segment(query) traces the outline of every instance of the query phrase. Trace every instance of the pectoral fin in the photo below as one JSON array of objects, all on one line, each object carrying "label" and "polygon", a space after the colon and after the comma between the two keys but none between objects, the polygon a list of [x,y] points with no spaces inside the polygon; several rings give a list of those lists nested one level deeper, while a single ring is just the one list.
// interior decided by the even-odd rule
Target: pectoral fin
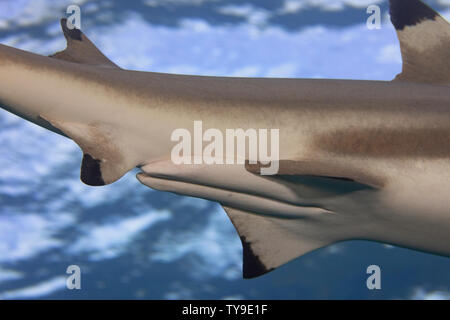
[{"label": "pectoral fin", "polygon": [[305,229],[304,220],[291,220],[281,219],[258,215],[253,213],[225,206],[223,207],[236,229],[240,237],[243,248],[243,277],[247,279],[257,277],[269,272],[282,265],[296,258],[309,252],[332,243],[334,241],[312,235]]}]

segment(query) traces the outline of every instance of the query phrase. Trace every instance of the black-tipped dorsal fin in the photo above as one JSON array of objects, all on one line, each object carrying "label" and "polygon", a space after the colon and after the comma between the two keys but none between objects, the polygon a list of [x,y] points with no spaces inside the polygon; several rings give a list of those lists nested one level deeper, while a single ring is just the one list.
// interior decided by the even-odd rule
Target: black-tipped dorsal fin
[{"label": "black-tipped dorsal fin", "polygon": [[450,24],[434,10],[419,0],[390,0],[390,12],[391,20],[396,30],[399,39],[403,63],[402,72],[395,77],[395,81],[416,82],[443,84],[450,84]]},{"label": "black-tipped dorsal fin", "polygon": [[222,206],[239,234],[243,248],[243,277],[247,279],[257,277],[269,272],[282,265],[302,255],[331,243],[334,241],[328,241],[322,238],[308,235],[309,231],[307,227],[302,226],[302,220],[288,219],[289,220],[264,216],[225,206]]},{"label": "black-tipped dorsal fin", "polygon": [[65,37],[67,41],[67,48],[60,52],[54,54],[49,57],[51,57],[71,62],[84,64],[101,66],[119,68],[119,67],[106,57],[79,29],[69,29],[67,26],[67,19],[61,19],[61,26]]}]

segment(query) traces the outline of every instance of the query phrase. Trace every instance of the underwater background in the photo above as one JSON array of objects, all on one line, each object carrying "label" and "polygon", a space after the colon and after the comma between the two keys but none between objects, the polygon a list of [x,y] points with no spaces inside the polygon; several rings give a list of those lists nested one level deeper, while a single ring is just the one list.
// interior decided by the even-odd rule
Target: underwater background
[{"label": "underwater background", "polygon": [[[111,186],[90,188],[79,181],[81,152],[73,142],[0,110],[0,299],[310,299],[450,299],[450,258],[443,257],[368,241],[347,241],[312,252],[262,277],[250,280],[242,280],[242,251],[240,241],[231,223],[219,205],[208,201],[155,191],[140,184],[135,177],[136,169]],[[123,68],[146,71],[206,75],[257,77],[285,77],[390,80],[401,70],[401,57],[395,31],[389,21],[387,2],[378,0],[154,0],[130,1],[0,0],[0,43],[45,55],[64,49],[65,43],[59,24],[69,4],[81,6],[82,30],[109,58]],[[370,30],[366,27],[367,7],[371,4],[378,4],[383,12],[381,29]],[[66,267],[79,264],[82,273],[81,290],[67,290],[66,285]],[[382,290],[368,290],[366,268],[373,264],[380,266],[382,273]],[[450,19],[450,0],[426,1]]]}]

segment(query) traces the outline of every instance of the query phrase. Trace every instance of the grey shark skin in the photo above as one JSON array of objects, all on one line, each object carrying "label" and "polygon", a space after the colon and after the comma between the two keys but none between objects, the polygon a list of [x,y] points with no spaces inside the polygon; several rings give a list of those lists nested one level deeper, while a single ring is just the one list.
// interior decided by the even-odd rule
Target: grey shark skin
[{"label": "grey shark skin", "polygon": [[[450,45],[450,25],[440,15],[418,0],[391,0],[391,18],[400,40],[404,71],[393,81],[228,78],[175,75],[123,70],[109,60],[78,30],[68,30],[62,20],[63,30],[68,43],[67,49],[50,57],[44,57],[0,44],[0,102],[5,109],[48,129],[73,139],[84,151],[80,178],[89,185],[111,184],[137,165],[143,171],[136,176],[140,182],[152,188],[216,201],[222,204],[242,239],[245,279],[259,276],[305,253],[338,241],[361,239],[383,242],[442,255],[450,256]],[[278,174],[270,176],[260,175],[260,164],[210,165],[175,165],[170,159],[172,147],[171,134],[177,128],[192,128],[194,120],[202,120],[204,128],[216,128],[224,132],[228,128],[280,128],[280,157]]]}]

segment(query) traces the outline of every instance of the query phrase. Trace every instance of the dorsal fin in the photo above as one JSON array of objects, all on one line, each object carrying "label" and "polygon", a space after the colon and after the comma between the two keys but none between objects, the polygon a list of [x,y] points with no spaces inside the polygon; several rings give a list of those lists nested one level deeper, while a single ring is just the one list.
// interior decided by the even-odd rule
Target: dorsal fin
[{"label": "dorsal fin", "polygon": [[65,37],[67,41],[67,48],[60,52],[54,54],[49,57],[51,57],[71,62],[84,64],[101,66],[119,68],[119,67],[106,57],[79,29],[69,29],[67,26],[67,19],[61,19],[61,26]]},{"label": "dorsal fin", "polygon": [[419,0],[390,0],[390,12],[391,20],[396,30],[400,44],[401,51],[403,62],[402,72],[395,77],[395,81],[416,82],[443,84],[450,84],[450,24],[434,10]]}]

